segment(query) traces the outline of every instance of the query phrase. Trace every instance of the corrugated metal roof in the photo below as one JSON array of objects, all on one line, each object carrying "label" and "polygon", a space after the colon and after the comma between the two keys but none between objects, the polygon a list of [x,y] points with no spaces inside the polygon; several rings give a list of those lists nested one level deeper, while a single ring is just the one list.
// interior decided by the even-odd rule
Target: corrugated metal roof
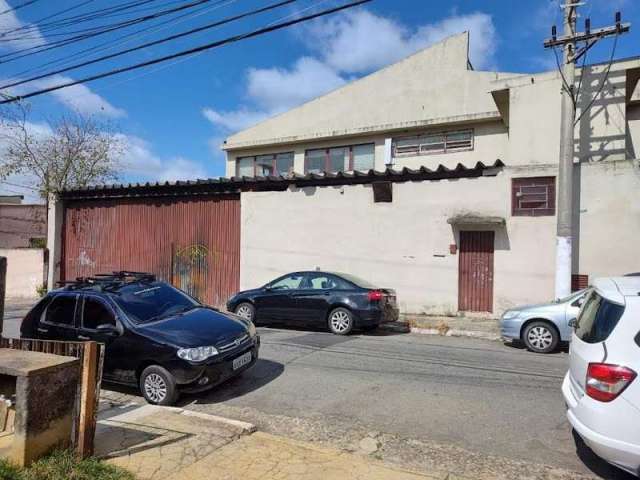
[{"label": "corrugated metal roof", "polygon": [[403,168],[399,170],[388,168],[382,171],[375,170],[331,173],[316,173],[269,176],[218,178],[168,182],[116,184],[90,186],[84,189],[66,190],[59,193],[61,197],[67,199],[95,198],[142,197],[188,195],[204,195],[259,190],[285,190],[289,185],[308,186],[363,184],[379,181],[401,182],[484,176],[490,171],[506,166],[498,158],[493,164],[487,165],[478,161],[472,168],[459,164],[454,168],[449,168],[441,164],[433,170],[423,166],[418,169]]}]

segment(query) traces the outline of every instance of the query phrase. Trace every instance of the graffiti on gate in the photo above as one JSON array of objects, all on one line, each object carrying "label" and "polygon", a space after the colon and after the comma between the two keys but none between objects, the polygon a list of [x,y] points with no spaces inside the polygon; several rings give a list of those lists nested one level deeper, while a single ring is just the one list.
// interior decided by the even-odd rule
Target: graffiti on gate
[{"label": "graffiti on gate", "polygon": [[194,244],[176,248],[172,257],[172,284],[199,300],[199,301],[206,302],[204,297],[207,290],[207,283],[210,276],[209,274],[214,262],[214,255],[207,246],[199,244]]}]

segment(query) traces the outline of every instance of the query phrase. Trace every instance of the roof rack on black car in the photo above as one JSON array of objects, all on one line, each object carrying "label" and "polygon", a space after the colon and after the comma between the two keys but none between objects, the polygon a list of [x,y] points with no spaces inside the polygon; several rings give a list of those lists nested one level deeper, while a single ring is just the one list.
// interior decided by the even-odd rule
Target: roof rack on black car
[{"label": "roof rack on black car", "polygon": [[155,275],[147,272],[117,271],[109,274],[101,273],[88,277],[79,277],[72,281],[60,281],[58,284],[69,290],[86,289],[108,290],[120,287],[130,283],[147,282],[152,282],[156,280]]}]

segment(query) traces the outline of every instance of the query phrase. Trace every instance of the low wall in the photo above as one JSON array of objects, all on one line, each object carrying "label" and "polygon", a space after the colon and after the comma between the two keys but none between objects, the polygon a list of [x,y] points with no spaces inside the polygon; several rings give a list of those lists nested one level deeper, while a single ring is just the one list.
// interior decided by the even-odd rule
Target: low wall
[{"label": "low wall", "polygon": [[5,294],[7,298],[17,297],[28,298],[33,298],[36,294],[37,288],[43,284],[44,280],[45,258],[44,249],[19,248],[13,249],[8,249],[0,248],[0,257],[7,257],[6,293]]}]

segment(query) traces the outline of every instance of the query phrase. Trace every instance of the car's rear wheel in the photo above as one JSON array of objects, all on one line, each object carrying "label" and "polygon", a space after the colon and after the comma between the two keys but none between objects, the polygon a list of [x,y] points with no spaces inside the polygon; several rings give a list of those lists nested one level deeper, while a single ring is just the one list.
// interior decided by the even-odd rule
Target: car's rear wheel
[{"label": "car's rear wheel", "polygon": [[255,308],[252,304],[247,302],[243,302],[238,305],[235,309],[235,314],[243,318],[253,321],[255,316]]},{"label": "car's rear wheel", "polygon": [[179,394],[175,379],[172,374],[162,367],[158,366],[149,366],[141,373],[139,385],[141,392],[147,402],[156,405],[161,405],[165,406],[172,405],[177,401]]},{"label": "car's rear wheel", "polygon": [[522,339],[526,346],[529,350],[538,353],[549,353],[554,351],[557,347],[560,339],[558,331],[550,323],[543,321],[535,321],[528,324],[525,328],[522,337]]},{"label": "car's rear wheel", "polygon": [[328,325],[331,332],[338,335],[347,335],[352,331],[354,324],[353,314],[346,308],[339,307],[331,311],[328,318]]}]

